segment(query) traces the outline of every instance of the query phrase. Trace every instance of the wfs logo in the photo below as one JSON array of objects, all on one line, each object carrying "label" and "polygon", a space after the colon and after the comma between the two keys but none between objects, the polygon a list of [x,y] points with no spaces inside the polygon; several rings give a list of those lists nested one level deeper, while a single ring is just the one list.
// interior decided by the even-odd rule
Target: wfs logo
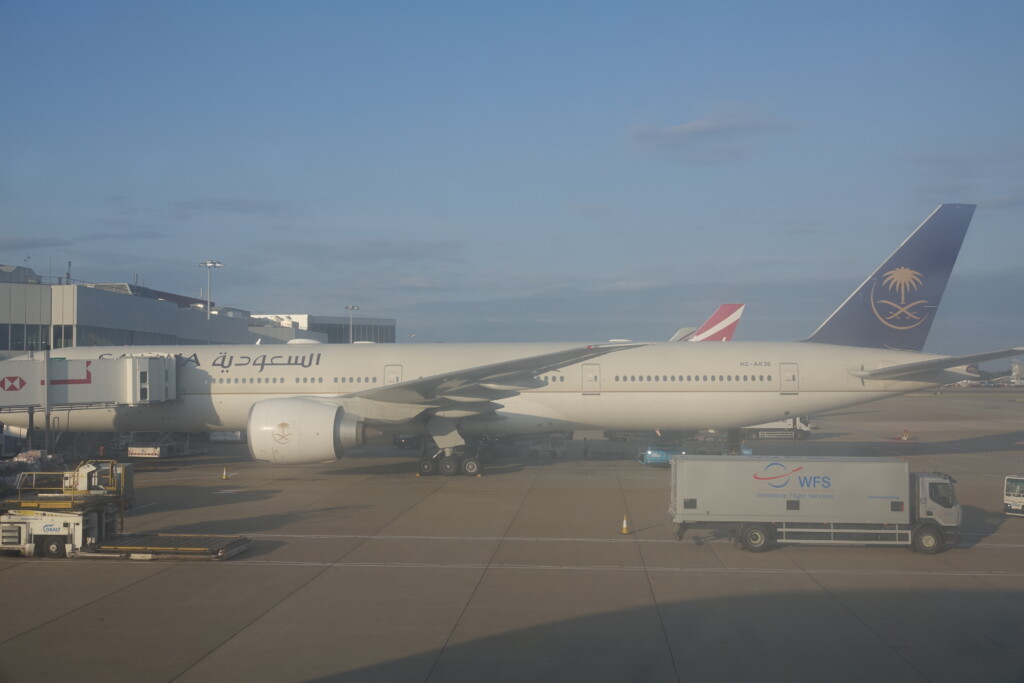
[{"label": "wfs logo", "polygon": [[[913,293],[922,286],[922,276],[920,272],[907,267],[898,267],[883,274],[881,282],[888,292],[878,290],[878,280],[873,283],[871,293],[871,304],[873,312],[877,319],[885,325],[895,330],[907,330],[917,327],[928,318],[929,313],[923,310],[928,304],[927,298],[908,301],[908,297],[913,299]],[[899,298],[897,301],[882,297]]]},{"label": "wfs logo", "polygon": [[792,469],[780,462],[772,462],[765,466],[762,471],[753,475],[755,480],[762,481],[774,488],[782,488],[788,486],[795,477],[798,488],[829,488],[831,484],[830,477],[826,475],[801,475],[797,474],[804,468],[798,467]]}]

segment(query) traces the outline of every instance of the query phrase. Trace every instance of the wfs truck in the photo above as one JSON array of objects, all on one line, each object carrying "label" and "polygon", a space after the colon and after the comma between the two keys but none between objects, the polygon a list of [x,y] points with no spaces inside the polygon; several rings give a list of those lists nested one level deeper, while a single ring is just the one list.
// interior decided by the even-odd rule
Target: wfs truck
[{"label": "wfs truck", "polygon": [[961,510],[955,496],[952,477],[942,473],[910,472],[908,462],[892,458],[843,457],[701,456],[682,455],[673,457],[670,515],[679,526],[676,537],[681,539],[688,526],[728,530],[744,548],[758,553],[778,544],[910,545],[918,552],[933,554],[960,541]]}]

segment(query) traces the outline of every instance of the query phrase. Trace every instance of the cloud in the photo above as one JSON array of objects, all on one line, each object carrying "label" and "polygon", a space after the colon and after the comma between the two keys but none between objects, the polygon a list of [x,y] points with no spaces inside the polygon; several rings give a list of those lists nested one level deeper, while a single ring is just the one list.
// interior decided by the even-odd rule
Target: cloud
[{"label": "cloud", "polygon": [[[138,240],[159,239],[167,236],[163,233],[152,230],[117,230],[119,231],[99,232],[84,236],[75,240],[79,242],[84,241],[99,241],[103,240],[126,241]],[[112,227],[116,227],[119,223],[115,221],[103,221]]]},{"label": "cloud", "polygon": [[570,214],[584,218],[590,219],[603,217],[608,215],[611,210],[608,205],[599,203],[580,203],[567,206]]},{"label": "cloud", "polygon": [[648,281],[648,282],[618,281],[599,285],[589,288],[589,291],[598,292],[640,292],[658,288],[664,285],[661,283]]},{"label": "cloud", "polygon": [[735,162],[749,154],[752,146],[751,140],[758,136],[795,129],[794,123],[771,117],[750,115],[728,112],[718,112],[704,118],[670,126],[646,126],[633,129],[629,137],[639,145],[660,153],[667,154],[680,161],[701,165],[711,165]]},{"label": "cloud", "polygon": [[66,248],[82,244],[87,244],[99,241],[123,241],[161,238],[166,236],[158,232],[142,230],[144,231],[137,231],[100,232],[68,238],[20,237],[0,237],[0,249],[15,250]]},{"label": "cloud", "polygon": [[51,238],[31,237],[0,237],[0,249],[8,249],[12,250],[23,249],[40,249],[71,246],[76,240]]},{"label": "cloud", "polygon": [[461,262],[464,246],[459,241],[451,239],[424,239],[397,235],[387,238],[358,239],[330,245],[308,242],[289,241],[260,246],[261,251],[270,251],[278,258],[291,258],[304,265],[303,270],[307,269],[310,258],[324,265],[340,263],[365,267],[374,267],[384,264],[424,264]]},{"label": "cloud", "polygon": [[1024,208],[1024,189],[1012,192],[1001,196],[985,200],[984,205],[986,209],[990,208],[995,209],[1017,209]]},{"label": "cloud", "polygon": [[173,217],[177,220],[189,220],[199,216],[218,213],[237,214],[249,216],[260,216],[280,218],[294,214],[295,208],[291,203],[263,200],[207,197],[198,199],[174,202],[172,206]]},{"label": "cloud", "polygon": [[[990,208],[1015,209],[1022,205],[1022,192],[1016,180],[1024,169],[1021,164],[1024,154],[1024,146],[1012,143],[998,146],[982,145],[961,150],[930,151],[909,155],[906,159],[919,170],[922,176],[921,189],[930,196],[947,202],[955,198],[970,198]],[[993,199],[985,199],[986,194]]]},{"label": "cloud", "polygon": [[924,152],[912,155],[909,160],[921,166],[937,168],[946,171],[961,173],[973,173],[983,168],[998,167],[1008,164],[1014,164],[1020,161],[1023,151],[1020,145],[1006,144],[1005,146],[974,149],[967,151]]}]

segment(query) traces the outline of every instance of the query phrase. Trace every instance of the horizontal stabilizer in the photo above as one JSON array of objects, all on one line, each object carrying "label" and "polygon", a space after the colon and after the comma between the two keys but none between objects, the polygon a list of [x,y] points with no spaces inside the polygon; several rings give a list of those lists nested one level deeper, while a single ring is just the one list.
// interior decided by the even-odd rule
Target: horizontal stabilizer
[{"label": "horizontal stabilizer", "polygon": [[697,328],[693,327],[682,327],[669,339],[670,342],[687,341],[692,337]]},{"label": "horizontal stabilizer", "polygon": [[869,370],[851,370],[850,374],[860,378],[878,380],[904,378],[912,375],[957,367],[984,361],[1020,355],[1024,355],[1024,348],[1013,348],[1003,350],[958,356],[945,357]]}]

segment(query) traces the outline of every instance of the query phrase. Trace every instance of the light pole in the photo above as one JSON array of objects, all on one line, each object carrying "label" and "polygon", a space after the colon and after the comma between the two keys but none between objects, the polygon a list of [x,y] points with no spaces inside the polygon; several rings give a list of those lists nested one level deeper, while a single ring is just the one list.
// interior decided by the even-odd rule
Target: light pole
[{"label": "light pole", "polygon": [[361,309],[356,305],[346,305],[345,308],[349,313],[349,344],[355,343],[353,341],[353,312]]},{"label": "light pole", "polygon": [[211,273],[213,268],[223,267],[223,265],[220,261],[206,259],[207,260],[198,264],[198,266],[207,268],[208,272],[207,297],[207,319],[210,320],[211,308]]}]

